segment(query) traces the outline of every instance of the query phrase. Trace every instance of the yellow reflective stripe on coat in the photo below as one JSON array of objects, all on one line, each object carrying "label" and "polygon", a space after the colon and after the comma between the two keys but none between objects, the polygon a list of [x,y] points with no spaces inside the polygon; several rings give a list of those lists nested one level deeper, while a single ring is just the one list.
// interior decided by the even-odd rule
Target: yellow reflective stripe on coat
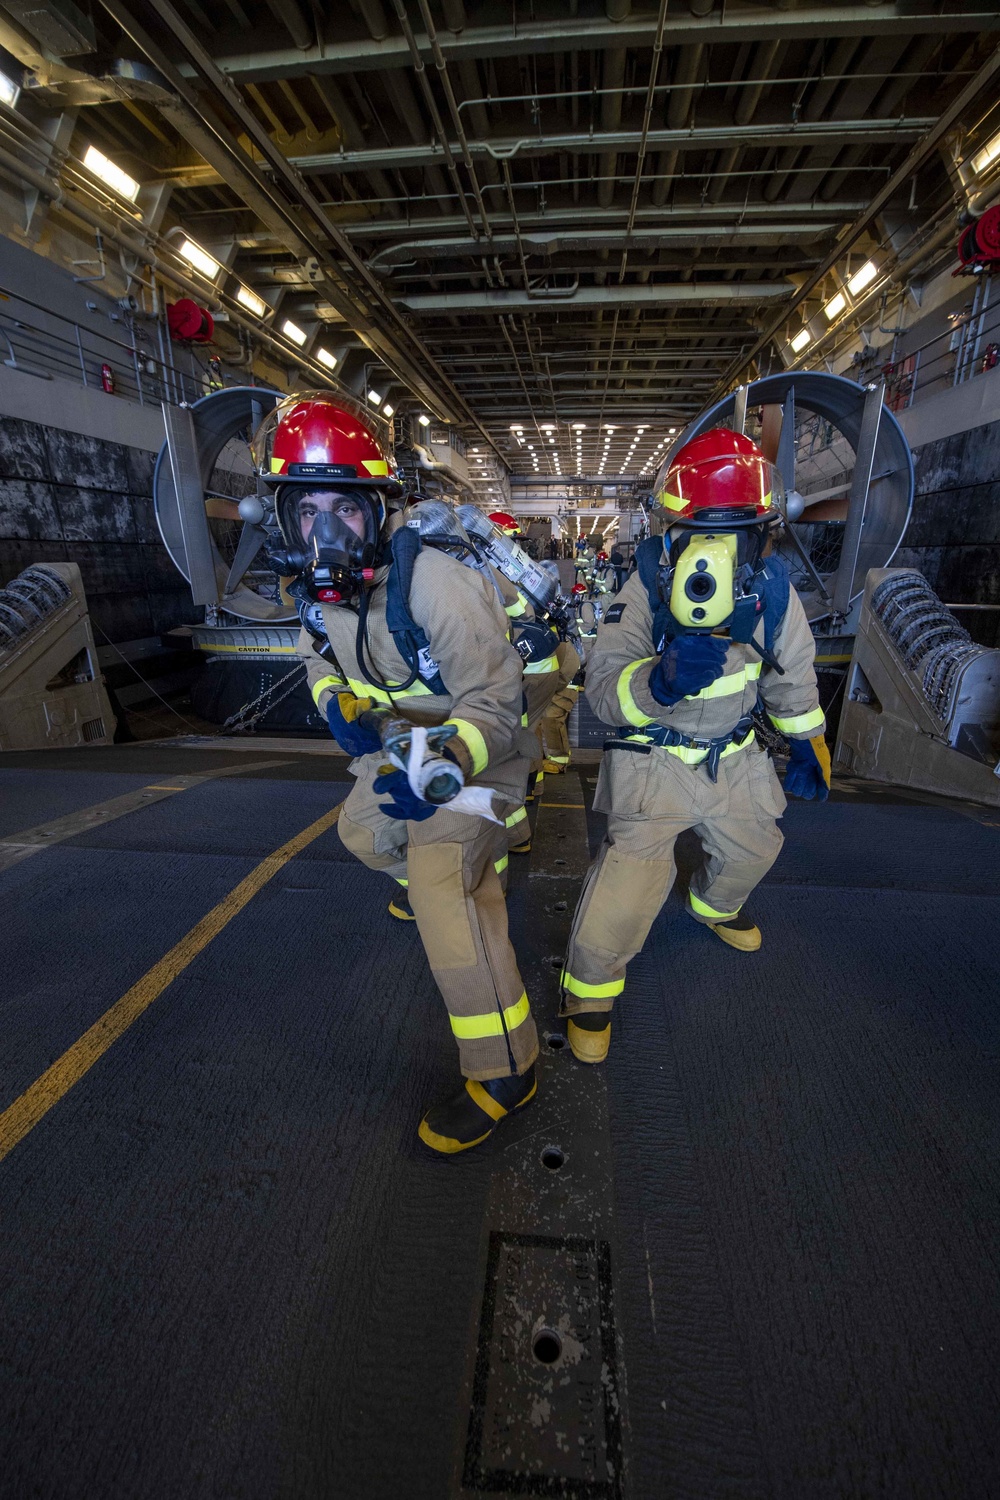
[{"label": "yellow reflective stripe on coat", "polygon": [[465,720],[457,717],[446,720],[447,724],[456,726],[458,736],[466,746],[472,760],[472,774],[477,775],[486,768],[489,758],[485,739],[479,728]]},{"label": "yellow reflective stripe on coat", "polygon": [[537,661],[531,661],[526,663],[523,668],[524,675],[535,675],[555,672],[561,669],[556,656],[554,652],[552,655]]},{"label": "yellow reflective stripe on coat", "polygon": [[526,602],[520,595],[515,602],[505,606],[505,611],[509,618],[518,618],[526,612],[528,607]]},{"label": "yellow reflective stripe on coat", "polygon": [[530,1007],[527,995],[523,993],[519,1001],[501,1011],[496,1010],[481,1016],[467,1017],[451,1016],[450,1020],[453,1033],[461,1040],[473,1040],[499,1036],[511,1031],[528,1019]]},{"label": "yellow reflective stripe on coat", "polygon": [[632,663],[623,670],[619,677],[617,691],[620,708],[627,723],[638,726],[644,726],[655,722],[652,718],[641,711],[633,698],[630,685],[632,677],[639,668],[656,657],[648,657]]},{"label": "yellow reflective stripe on coat", "polygon": [[825,718],[825,714],[822,708],[818,707],[806,713],[786,718],[779,717],[769,712],[769,716],[777,729],[782,733],[791,735],[804,734],[823,725]]},{"label": "yellow reflective stripe on coat", "polygon": [[735,911],[724,912],[715,910],[689,890],[689,900],[693,911],[713,921],[722,921],[734,919],[739,913],[740,907]]},{"label": "yellow reflective stripe on coat", "polygon": [[597,984],[588,984],[575,978],[568,971],[563,970],[559,980],[563,989],[581,998],[589,999],[608,998],[616,996],[622,992],[625,982],[624,978]]},{"label": "yellow reflective stripe on coat", "polygon": [[528,815],[526,807],[523,805],[512,814],[505,819],[505,827],[509,829],[517,825],[518,823],[527,819]]},{"label": "yellow reflective stripe on coat", "polygon": [[312,690],[313,700],[318,709],[320,697],[326,690],[335,691],[343,689],[346,685],[341,677],[330,675],[321,678],[313,685]]},{"label": "yellow reflective stripe on coat", "polygon": [[502,874],[509,867],[509,857],[505,854],[498,860],[494,862],[494,866],[495,870],[498,875]]},{"label": "yellow reflective stripe on coat", "polygon": [[357,697],[367,697],[379,703],[402,705],[411,697],[433,696],[430,689],[418,679],[402,693],[389,683],[388,690],[380,688],[359,679],[349,678],[348,685]]},{"label": "yellow reflective stripe on coat", "polygon": [[741,693],[749,683],[759,679],[763,664],[759,662],[750,662],[735,673],[717,678],[705,688],[696,693],[687,696],[686,701],[717,698]]}]

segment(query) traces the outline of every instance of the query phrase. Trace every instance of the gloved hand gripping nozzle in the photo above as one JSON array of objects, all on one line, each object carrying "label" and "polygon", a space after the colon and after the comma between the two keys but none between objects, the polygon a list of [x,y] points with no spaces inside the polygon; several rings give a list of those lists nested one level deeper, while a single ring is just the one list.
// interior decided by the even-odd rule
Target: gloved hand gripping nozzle
[{"label": "gloved hand gripping nozzle", "polygon": [[[427,728],[427,752],[418,772],[419,786],[414,789],[421,799],[434,806],[444,805],[458,796],[465,784],[463,772],[458,764],[442,752],[443,748],[457,733],[457,727],[451,723]],[[404,772],[408,770],[413,725],[388,709],[374,707],[360,712],[357,720],[362,727],[377,734],[383,750],[394,765]]]}]

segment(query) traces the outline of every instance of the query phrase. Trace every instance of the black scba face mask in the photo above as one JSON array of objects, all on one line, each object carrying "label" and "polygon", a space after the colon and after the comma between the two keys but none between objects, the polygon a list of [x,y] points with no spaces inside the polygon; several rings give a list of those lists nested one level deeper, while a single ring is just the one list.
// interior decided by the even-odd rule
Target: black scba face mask
[{"label": "black scba face mask", "polygon": [[734,641],[750,642],[759,614],[761,596],[756,581],[760,568],[767,527],[742,524],[732,516],[703,514],[695,518],[697,528],[687,529],[670,544],[669,565],[662,569],[658,589],[680,634],[725,630]]},{"label": "black scba face mask", "polygon": [[283,535],[289,544],[283,554],[272,553],[272,560],[281,573],[299,578],[294,593],[321,603],[352,603],[358,598],[375,564],[381,523],[381,506],[377,497],[363,492],[338,497],[354,501],[364,518],[364,533],[361,537],[333,510],[317,508],[307,539],[303,539],[299,506],[306,498],[299,489],[279,497],[278,503]]}]

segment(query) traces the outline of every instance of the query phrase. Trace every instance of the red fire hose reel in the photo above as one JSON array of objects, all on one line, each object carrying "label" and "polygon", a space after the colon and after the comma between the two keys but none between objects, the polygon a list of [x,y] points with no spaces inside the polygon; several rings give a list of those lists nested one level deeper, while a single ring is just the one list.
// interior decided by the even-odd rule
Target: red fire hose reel
[{"label": "red fire hose reel", "polygon": [[980,217],[965,227],[960,234],[957,247],[960,265],[953,275],[969,274],[992,268],[1000,263],[1000,204],[990,208]]},{"label": "red fire hose reel", "polygon": [[214,320],[207,310],[200,307],[190,298],[182,298],[167,307],[167,319],[171,340],[203,344],[208,343],[212,340],[214,332]]}]

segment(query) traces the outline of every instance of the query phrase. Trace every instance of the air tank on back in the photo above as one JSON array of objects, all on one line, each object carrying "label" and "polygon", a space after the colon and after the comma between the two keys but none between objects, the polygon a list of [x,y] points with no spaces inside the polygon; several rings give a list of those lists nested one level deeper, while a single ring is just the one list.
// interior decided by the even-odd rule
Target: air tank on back
[{"label": "air tank on back", "polygon": [[456,507],[456,514],[471,537],[476,541],[491,564],[528,597],[537,610],[543,613],[549,612],[555,603],[559,592],[558,585],[540,566],[533,561],[519,544],[508,537],[473,504],[464,504]]}]

